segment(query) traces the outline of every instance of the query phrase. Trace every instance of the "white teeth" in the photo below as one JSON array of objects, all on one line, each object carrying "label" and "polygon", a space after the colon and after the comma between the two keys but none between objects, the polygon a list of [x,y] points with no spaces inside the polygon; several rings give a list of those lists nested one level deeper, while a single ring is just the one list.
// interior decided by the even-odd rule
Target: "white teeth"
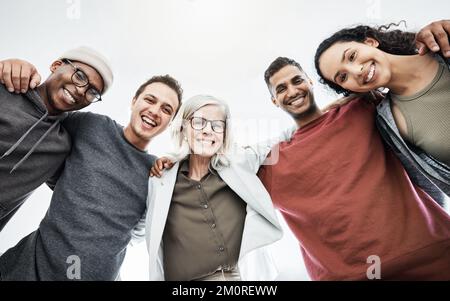
[{"label": "white teeth", "polygon": [[143,115],[142,119],[145,123],[151,126],[156,127],[156,122],[149,118],[150,117],[144,116]]},{"label": "white teeth", "polygon": [[66,89],[63,89],[64,93],[72,104],[75,104],[76,102],[75,100]]},{"label": "white teeth", "polygon": [[211,144],[211,145],[215,144],[215,141],[211,140],[199,139],[197,139],[198,142],[207,144]]},{"label": "white teeth", "polygon": [[306,95],[301,95],[303,96],[300,96],[293,101],[287,104],[290,105],[297,106],[303,103],[304,99]]},{"label": "white teeth", "polygon": [[369,74],[367,75],[366,82],[367,83],[371,80],[372,80],[373,77],[375,72],[375,66],[373,63],[370,68]]},{"label": "white teeth", "polygon": [[301,98],[300,98],[291,103],[291,105],[296,106],[301,105],[303,103],[304,99],[303,97]]}]

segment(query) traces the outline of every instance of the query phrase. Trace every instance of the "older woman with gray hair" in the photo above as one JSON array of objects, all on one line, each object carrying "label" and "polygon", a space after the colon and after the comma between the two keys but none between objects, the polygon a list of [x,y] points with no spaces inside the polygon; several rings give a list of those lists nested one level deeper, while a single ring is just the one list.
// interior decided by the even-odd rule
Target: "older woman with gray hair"
[{"label": "older woman with gray hair", "polygon": [[[268,152],[262,151],[260,156],[251,147],[240,152],[231,152],[230,112],[227,104],[214,96],[200,95],[191,98],[182,105],[172,124],[172,134],[177,146],[177,152],[170,161],[176,162],[170,170],[166,170],[161,178],[151,178],[149,184],[148,211],[146,221],[146,235],[150,264],[150,280],[272,280],[277,276],[277,272],[266,249],[269,245],[282,238],[282,230],[277,218],[269,195],[256,175],[259,168]],[[155,166],[152,171],[158,175],[160,170]],[[271,145],[267,145],[266,150],[270,150]]]}]

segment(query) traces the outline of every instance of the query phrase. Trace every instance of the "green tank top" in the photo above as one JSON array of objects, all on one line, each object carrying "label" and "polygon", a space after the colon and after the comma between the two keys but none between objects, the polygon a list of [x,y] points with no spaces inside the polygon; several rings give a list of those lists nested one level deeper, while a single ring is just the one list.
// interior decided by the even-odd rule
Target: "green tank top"
[{"label": "green tank top", "polygon": [[407,140],[420,148],[436,159],[450,167],[450,73],[448,64],[439,57],[440,66],[437,73],[431,83],[421,91],[411,96],[400,96],[391,94],[392,101],[398,106],[406,121],[407,125]]}]

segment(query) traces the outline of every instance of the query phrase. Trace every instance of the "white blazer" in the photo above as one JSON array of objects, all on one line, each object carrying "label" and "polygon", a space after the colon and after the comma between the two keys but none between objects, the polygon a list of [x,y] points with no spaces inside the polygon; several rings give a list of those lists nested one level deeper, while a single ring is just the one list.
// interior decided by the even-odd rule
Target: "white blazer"
[{"label": "white blazer", "polygon": [[[277,270],[267,249],[269,245],[281,239],[283,233],[275,212],[270,196],[257,176],[256,173],[274,144],[290,138],[293,129],[290,129],[277,138],[254,147],[236,148],[240,152],[228,157],[231,165],[217,172],[226,184],[247,203],[246,208],[247,212],[245,220],[238,262],[239,271],[242,280],[251,280],[255,281],[268,280],[274,280],[278,274]],[[150,178],[147,205],[147,213],[145,223],[145,235],[149,256],[149,280],[164,280],[162,237],[166,222],[176,180],[179,164],[178,162],[170,170],[166,170],[161,178]]]}]

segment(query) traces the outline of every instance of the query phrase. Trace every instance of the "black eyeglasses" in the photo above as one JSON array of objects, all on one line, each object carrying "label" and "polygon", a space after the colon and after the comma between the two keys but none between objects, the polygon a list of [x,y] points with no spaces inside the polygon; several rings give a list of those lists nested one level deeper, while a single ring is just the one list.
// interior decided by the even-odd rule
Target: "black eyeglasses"
[{"label": "black eyeglasses", "polygon": [[226,125],[225,121],[219,120],[208,120],[201,117],[192,117],[189,119],[191,127],[196,130],[200,130],[204,129],[207,125],[209,123],[211,123],[211,127],[214,132],[219,133],[223,133],[225,130]]},{"label": "black eyeglasses", "polygon": [[[81,88],[90,85],[89,80],[87,76],[82,70],[75,66],[72,62],[67,59],[65,59],[62,61],[69,64],[74,68],[75,72],[72,74],[71,79],[74,85]],[[87,89],[85,94],[86,98],[89,103],[94,103],[102,100],[100,92],[91,86],[91,87]]]}]

